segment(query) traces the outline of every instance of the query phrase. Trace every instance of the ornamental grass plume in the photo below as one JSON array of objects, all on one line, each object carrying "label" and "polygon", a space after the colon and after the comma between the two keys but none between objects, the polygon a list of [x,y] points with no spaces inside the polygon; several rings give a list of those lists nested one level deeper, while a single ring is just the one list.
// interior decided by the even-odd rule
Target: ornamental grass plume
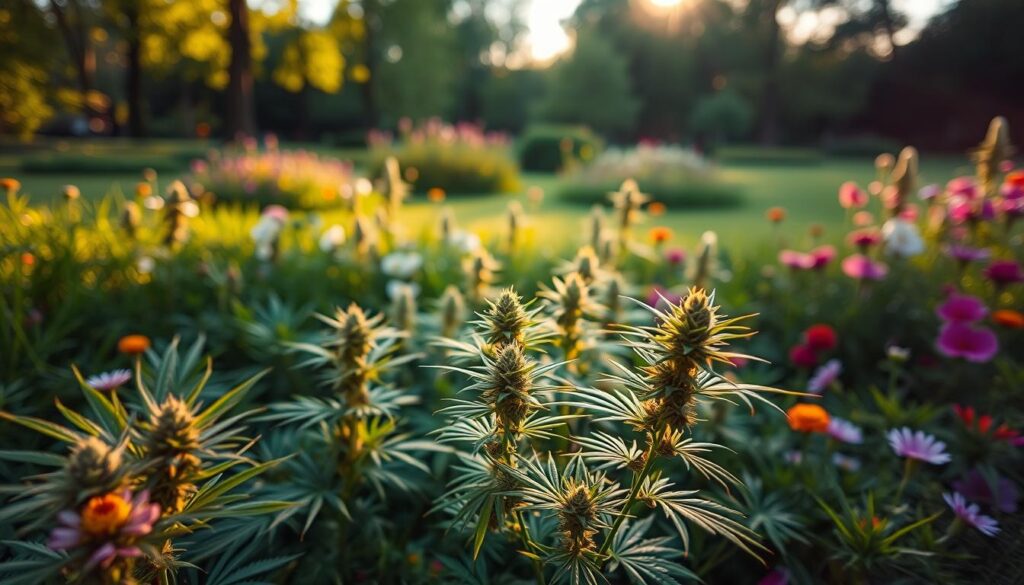
[{"label": "ornamental grass plume", "polygon": [[971,153],[971,157],[976,166],[977,176],[986,197],[992,197],[996,195],[1002,170],[1002,164],[1014,154],[1015,150],[1010,141],[1009,129],[1007,120],[1002,117],[996,117],[991,121],[985,138],[981,144]]},{"label": "ornamental grass plume", "polygon": [[691,286],[699,289],[707,286],[717,270],[718,254],[718,241],[717,234],[712,231],[706,231],[702,234],[699,251],[696,260],[693,264],[692,272],[690,280]]},{"label": "ornamental grass plume", "polygon": [[496,279],[495,272],[499,270],[501,266],[499,262],[493,258],[487,250],[481,246],[473,251],[470,257],[463,261],[466,279],[466,289],[468,298],[473,305],[480,305],[490,295],[492,286]]}]

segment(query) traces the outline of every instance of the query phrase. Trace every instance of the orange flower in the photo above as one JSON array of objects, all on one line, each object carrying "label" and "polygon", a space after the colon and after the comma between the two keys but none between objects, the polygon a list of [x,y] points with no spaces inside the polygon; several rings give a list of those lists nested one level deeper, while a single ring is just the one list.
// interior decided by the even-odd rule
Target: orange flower
[{"label": "orange flower", "polygon": [[651,202],[647,208],[648,213],[652,216],[657,217],[663,215],[666,211],[666,205],[660,202]]},{"label": "orange flower", "polygon": [[774,223],[780,223],[785,219],[786,215],[786,211],[784,208],[776,206],[777,207],[772,207],[767,210],[765,215],[768,220]]},{"label": "orange flower", "polygon": [[1013,187],[1024,188],[1024,171],[1017,170],[1007,174],[1005,182]]},{"label": "orange flower", "polygon": [[0,189],[1,189],[9,193],[17,192],[21,186],[20,182],[16,179],[7,177],[8,178],[0,178]]},{"label": "orange flower", "polygon": [[133,355],[145,352],[151,345],[150,339],[144,335],[134,334],[122,337],[118,343],[118,349],[121,353]]},{"label": "orange flower", "polygon": [[146,182],[140,182],[136,186],[135,191],[136,197],[142,198],[149,197],[152,193],[152,187],[150,183]]},{"label": "orange flower", "polygon": [[830,421],[828,413],[820,406],[813,404],[800,403],[791,407],[787,412],[790,428],[796,431],[821,433],[826,432]]},{"label": "orange flower", "polygon": [[128,520],[131,510],[131,505],[120,496],[115,494],[107,494],[102,496],[92,497],[86,504],[81,515],[81,526],[83,531],[93,536],[109,536],[117,533]]},{"label": "orange flower", "polygon": [[657,244],[663,243],[672,237],[672,230],[663,226],[659,226],[651,229],[649,234],[651,239]]},{"label": "orange flower", "polygon": [[428,190],[427,194],[428,200],[435,203],[439,203],[444,201],[446,197],[446,193],[444,189],[439,187],[434,187]]},{"label": "orange flower", "polygon": [[1001,326],[1012,329],[1019,329],[1024,328],[1024,313],[1015,310],[1007,309],[1003,309],[992,312],[992,318],[995,323]]},{"label": "orange flower", "polygon": [[21,263],[25,266],[33,266],[35,263],[35,257],[32,253],[28,252],[24,252],[21,256]]}]

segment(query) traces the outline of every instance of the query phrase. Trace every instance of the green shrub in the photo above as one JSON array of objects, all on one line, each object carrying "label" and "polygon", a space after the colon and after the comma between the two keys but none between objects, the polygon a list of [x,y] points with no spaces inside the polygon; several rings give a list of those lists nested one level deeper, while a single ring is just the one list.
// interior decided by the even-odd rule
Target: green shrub
[{"label": "green shrub", "polygon": [[599,157],[590,165],[569,176],[560,193],[564,201],[577,204],[590,204],[607,202],[609,193],[615,191],[627,178],[636,180],[641,190],[651,196],[653,200],[682,209],[736,206],[742,202],[742,193],[738,186],[719,182],[705,160],[693,151],[675,146],[642,146],[628,150],[611,149]]},{"label": "green shrub", "polygon": [[166,154],[131,154],[119,153],[115,155],[107,153],[94,154],[80,153],[62,153],[49,155],[38,155],[26,158],[21,164],[21,171],[27,173],[108,174],[125,174],[138,173],[141,169],[150,168],[160,172],[179,172],[187,166],[187,159],[181,156]]},{"label": "green shrub", "polygon": [[379,149],[374,153],[371,171],[372,176],[381,176],[385,159],[391,155],[397,159],[406,179],[416,193],[425,193],[432,188],[441,188],[449,195],[459,195],[514,192],[521,187],[517,166],[509,157],[506,148],[494,146],[475,146],[467,144],[442,144],[431,142],[404,145],[391,149]]},{"label": "green shrub", "polygon": [[518,154],[520,166],[524,171],[552,173],[562,170],[574,161],[589,162],[603,150],[603,141],[587,128],[579,126],[564,126],[544,125],[529,127],[519,141]]},{"label": "green shrub", "polygon": [[792,165],[804,165],[811,166],[821,164],[823,160],[822,153],[815,149],[782,147],[740,146],[724,147],[716,151],[715,157],[719,162],[746,165],[775,165],[779,164]]}]

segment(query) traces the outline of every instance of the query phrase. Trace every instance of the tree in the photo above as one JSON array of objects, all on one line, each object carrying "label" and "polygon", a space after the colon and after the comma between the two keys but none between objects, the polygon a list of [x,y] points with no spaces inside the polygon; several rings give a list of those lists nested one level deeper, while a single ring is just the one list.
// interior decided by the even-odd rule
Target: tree
[{"label": "tree", "polygon": [[32,0],[16,0],[11,4],[0,10],[5,18],[5,24],[0,29],[0,72],[0,134],[15,134],[24,139],[28,138],[54,113],[48,102],[50,70],[54,61],[52,51],[46,50],[56,39],[39,8]]},{"label": "tree", "polygon": [[551,122],[586,125],[598,132],[609,135],[625,135],[633,129],[639,105],[631,90],[626,60],[612,45],[597,34],[585,34],[581,31],[572,55],[556,64],[551,70],[548,91],[541,108],[542,117]]},{"label": "tree", "polygon": [[231,53],[228,71],[229,77],[227,107],[227,128],[229,137],[234,138],[238,136],[251,136],[255,134],[255,109],[253,93],[252,44],[250,36],[250,23],[249,10],[246,0],[228,0],[230,20],[228,35]]}]

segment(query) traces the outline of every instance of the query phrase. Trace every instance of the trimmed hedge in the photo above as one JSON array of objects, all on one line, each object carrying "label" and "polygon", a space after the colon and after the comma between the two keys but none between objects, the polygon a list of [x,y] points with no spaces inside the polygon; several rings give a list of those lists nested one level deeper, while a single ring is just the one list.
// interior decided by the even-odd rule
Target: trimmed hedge
[{"label": "trimmed hedge", "polygon": [[565,169],[571,161],[566,161],[566,154],[571,151],[573,160],[587,163],[594,159],[603,149],[603,142],[598,136],[585,127],[575,126],[534,126],[528,128],[520,138],[518,152],[520,167],[526,172],[535,172],[554,173]]},{"label": "trimmed hedge", "polygon": [[[652,201],[663,203],[673,210],[680,211],[690,209],[728,208],[741,205],[744,200],[742,189],[735,185],[707,180],[698,180],[676,183],[667,183],[654,180],[638,180],[641,191],[651,196]],[[620,187],[621,182],[606,181],[602,182],[581,182],[568,182],[559,192],[561,200],[567,203],[582,205],[603,204],[609,202],[609,193],[616,191]]]},{"label": "trimmed hedge", "polygon": [[491,146],[449,145],[427,142],[425,143],[404,145],[394,149],[383,149],[375,152],[370,170],[372,176],[381,176],[385,159],[392,155],[397,159],[405,177],[416,193],[425,193],[432,188],[441,188],[449,195],[467,195],[514,192],[519,190],[521,185],[518,168],[504,148]]}]

